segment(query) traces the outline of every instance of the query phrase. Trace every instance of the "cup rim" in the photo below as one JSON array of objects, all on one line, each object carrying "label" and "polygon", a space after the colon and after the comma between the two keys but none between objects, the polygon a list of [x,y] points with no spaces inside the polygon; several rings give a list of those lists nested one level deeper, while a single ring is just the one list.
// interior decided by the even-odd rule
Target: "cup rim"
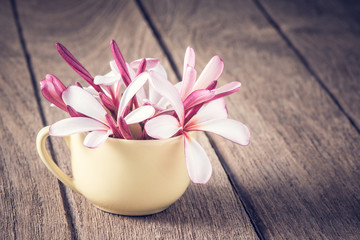
[{"label": "cup rim", "polygon": [[[163,144],[169,142],[174,142],[178,141],[185,136],[181,134],[181,135],[165,139],[148,139],[144,140],[134,139],[124,139],[111,137],[109,136],[105,142],[105,143],[108,142],[116,143],[116,142],[140,144],[140,143],[145,144]],[[82,135],[84,137],[90,132],[84,132],[82,133],[77,133],[79,134],[78,135]],[[76,135],[77,135],[77,134],[73,134]]]}]

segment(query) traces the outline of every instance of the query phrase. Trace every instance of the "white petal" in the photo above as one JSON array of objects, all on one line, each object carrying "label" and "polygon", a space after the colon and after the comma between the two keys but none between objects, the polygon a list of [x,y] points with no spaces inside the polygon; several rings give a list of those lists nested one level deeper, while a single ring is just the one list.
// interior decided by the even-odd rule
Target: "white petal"
[{"label": "white petal", "polygon": [[165,69],[161,64],[157,64],[155,67],[151,68],[151,71],[153,71],[157,73],[162,75],[163,77],[163,78],[167,79],[167,74]]},{"label": "white petal", "polygon": [[194,139],[188,135],[184,138],[185,146],[185,157],[189,176],[192,181],[192,182],[197,183],[205,184],[210,178],[212,173],[212,167],[209,159],[205,151],[198,142]]},{"label": "white petal", "polygon": [[175,87],[178,91],[180,93],[182,86],[182,82],[178,82],[174,85]]},{"label": "white petal", "polygon": [[215,88],[216,94],[223,94],[227,92],[231,92],[231,93],[236,91],[241,88],[241,83],[236,81],[232,81],[234,82],[230,82],[216,89]]},{"label": "white petal", "polygon": [[188,46],[190,47],[187,47],[184,58],[183,74],[183,78],[184,78],[186,71],[187,67],[189,66],[193,68],[195,68],[195,53],[192,47]]},{"label": "white petal", "polygon": [[83,144],[88,147],[91,148],[96,148],[103,144],[111,133],[111,131],[95,131],[88,133],[84,140]]},{"label": "white petal", "polygon": [[135,71],[132,69],[128,63],[126,63],[127,68],[130,75],[131,80],[134,80],[136,75]]},{"label": "white petal", "polygon": [[119,105],[119,109],[117,118],[118,118],[123,115],[123,113],[125,109],[129,102],[140,89],[141,89],[148,79],[149,76],[148,73],[144,72],[139,75],[133,80],[125,90],[122,97]]},{"label": "white petal", "polygon": [[[144,104],[143,98],[144,99],[148,98],[147,97],[147,95],[144,87],[140,88],[138,92],[136,94],[137,99],[139,104],[142,105]],[[131,76],[132,81],[134,78],[135,80],[136,74],[132,68],[130,68],[130,65],[126,65],[128,66],[128,70]]]},{"label": "white petal", "polygon": [[189,122],[188,124],[189,124],[193,125],[202,123],[208,121],[223,119],[227,119],[228,115],[224,98],[220,98],[218,99],[210,102],[203,106],[193,117]]},{"label": "white petal", "polygon": [[115,73],[120,74],[120,72],[116,64],[115,60],[111,60],[113,61],[110,61],[110,66],[111,70]]},{"label": "white petal", "polygon": [[153,116],[155,112],[155,109],[151,106],[143,106],[136,109],[131,112],[124,118],[127,124],[130,125],[128,124],[138,123],[143,121]]},{"label": "white petal", "polygon": [[177,89],[166,79],[163,76],[152,71],[150,71],[150,83],[156,91],[168,100],[176,112],[181,124],[183,123],[184,119],[184,107],[179,93]]},{"label": "white petal", "polygon": [[91,86],[87,86],[89,87],[83,87],[83,89],[95,97],[98,97],[99,95],[99,93]]},{"label": "white petal", "polygon": [[91,118],[83,117],[75,117],[73,118],[69,118],[61,120],[51,125],[50,130],[50,135],[55,136],[59,136],[59,137],[72,135],[73,134],[84,132],[98,130],[106,130],[110,129],[107,126],[100,122]]},{"label": "white petal", "polygon": [[[157,91],[155,90],[153,85],[150,84],[149,87],[149,99],[151,103],[157,105],[163,96]],[[162,76],[162,78],[167,79],[167,74],[164,68],[161,64],[157,64],[154,68],[151,68],[151,71],[155,72],[157,74]],[[162,108],[161,106],[158,107]]]},{"label": "white petal", "polygon": [[163,109],[163,110],[167,109],[170,105],[170,103],[166,98],[162,97],[158,102],[156,105],[156,107],[160,108],[158,109]]},{"label": "white petal", "polygon": [[235,143],[242,145],[248,145],[250,140],[250,133],[248,129],[243,123],[230,119],[219,119],[221,120],[209,121],[196,125],[192,126],[188,129],[194,130],[198,130],[211,132],[219,135]]},{"label": "white petal", "polygon": [[94,96],[85,90],[79,87],[75,86],[71,86],[65,90],[62,95],[62,97],[65,103],[66,104],[74,108],[76,111],[81,113],[85,115],[103,122],[106,123],[105,117],[106,113],[106,112],[102,105],[96,100]]},{"label": "white petal", "polygon": [[181,92],[181,96],[183,100],[185,100],[187,96],[191,93],[195,83],[197,73],[195,69],[192,67],[188,66],[185,71],[184,74],[182,82]]},{"label": "white petal", "polygon": [[178,121],[175,117],[168,115],[161,115],[159,116],[154,118],[147,121],[145,125],[145,129],[148,135],[154,138],[159,139],[166,139],[171,137],[179,130],[180,126]]},{"label": "white petal", "polygon": [[139,88],[141,89],[137,92],[136,97],[139,104],[140,105],[144,105],[145,101],[146,98],[147,100],[147,97],[146,92],[144,87],[141,87],[143,88]]},{"label": "white petal", "polygon": [[98,85],[102,84],[105,85],[112,85],[114,84],[121,79],[121,78],[120,74],[116,74],[112,71],[104,75],[99,75],[95,76],[94,81],[95,84]]},{"label": "white petal", "polygon": [[209,62],[204,69],[200,75],[194,86],[193,90],[201,89],[205,89],[210,83],[219,78],[223,70],[224,66],[224,64],[220,57],[216,56],[214,56]]},{"label": "white petal", "polygon": [[150,103],[155,104],[155,105],[159,102],[162,97],[163,96],[159,94],[150,83],[149,86],[149,99]]}]

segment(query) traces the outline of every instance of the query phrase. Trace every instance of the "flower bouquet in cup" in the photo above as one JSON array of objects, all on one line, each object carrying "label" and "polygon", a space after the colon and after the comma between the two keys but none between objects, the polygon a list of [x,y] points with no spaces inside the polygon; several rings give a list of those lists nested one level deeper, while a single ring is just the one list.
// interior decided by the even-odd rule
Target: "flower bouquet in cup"
[{"label": "flower bouquet in cup", "polygon": [[244,145],[249,144],[250,134],[248,128],[240,122],[228,118],[226,106],[224,97],[234,93],[241,88],[241,82],[231,82],[217,88],[219,78],[225,65],[219,56],[214,56],[209,62],[198,77],[195,68],[195,53],[191,46],[187,48],[185,54],[182,81],[174,85],[167,79],[167,74],[159,60],[151,58],[139,59],[127,64],[115,40],[110,42],[114,60],[110,61],[111,72],[93,77],[67,49],[59,43],[56,44],[57,49],[64,60],[90,85],[86,87],[79,83],[67,87],[54,75],[49,74],[40,83],[42,95],[54,105],[67,112],[70,116],[53,124],[50,128],[50,136],[66,136],[82,132],[88,132],[83,143],[86,147],[93,148],[99,147],[109,138],[145,140],[154,139],[165,139],[181,135],[184,135],[185,156],[189,177],[195,183],[206,183],[211,176],[212,168],[208,156],[200,145],[189,133],[195,131],[205,131],[217,134],[237,144]]}]

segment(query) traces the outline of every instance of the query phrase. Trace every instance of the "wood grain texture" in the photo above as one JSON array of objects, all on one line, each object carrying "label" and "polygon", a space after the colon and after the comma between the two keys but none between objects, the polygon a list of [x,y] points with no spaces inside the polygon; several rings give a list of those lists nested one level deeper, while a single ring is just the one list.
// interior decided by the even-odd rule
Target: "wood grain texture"
[{"label": "wood grain texture", "polygon": [[[126,59],[131,60],[144,56],[160,58],[167,69],[171,69],[162,51],[135,4],[130,1],[83,1],[79,2],[67,1],[18,1],[20,20],[24,30],[24,35],[33,61],[35,75],[39,82],[46,73],[53,73],[67,84],[77,81],[84,83],[66,64],[58,55],[54,46],[55,41],[64,43],[92,74],[103,74],[110,70],[107,62],[111,60],[111,54],[109,43],[111,39],[116,39]],[[206,185],[191,185],[183,197],[167,210],[160,214],[144,217],[126,217],[106,213],[97,209],[81,196],[67,189],[66,193],[74,225],[76,238],[83,239],[240,239],[257,239],[256,234],[240,202],[236,197],[225,173],[214,151],[205,136],[199,136],[200,141],[210,156],[214,169],[213,179]],[[68,155],[63,143],[55,142],[55,155],[61,166],[66,172],[70,174]],[[48,125],[65,117],[58,109],[50,108],[48,102],[42,98],[42,104]],[[174,74],[170,71],[169,75],[171,79],[175,79]],[[39,171],[47,172],[44,167]],[[57,182],[54,177],[51,182]]]},{"label": "wood grain texture", "polygon": [[295,1],[277,0],[275,1],[260,1],[285,34],[290,40],[298,51],[305,56],[305,59],[318,77],[335,97],[344,110],[352,119],[359,130],[360,126],[360,83],[359,79],[360,71],[360,22],[359,18],[360,14],[360,1],[323,0],[311,1]]},{"label": "wood grain texture", "polygon": [[[0,12],[0,117],[0,224],[0,239],[49,239],[53,236],[58,236],[58,239],[71,239],[71,233],[58,184],[49,173],[41,170],[42,164],[37,155],[35,145],[35,140],[37,132],[42,125],[37,103],[34,97],[33,87],[19,38],[10,2],[2,1]],[[51,188],[51,194],[48,193]]]},{"label": "wood grain texture", "polygon": [[[360,177],[360,140],[359,135],[333,101],[294,54],[252,1],[142,1],[154,24],[171,53],[178,68],[182,70],[183,54],[187,45],[193,46],[197,54],[197,67],[198,73],[213,55],[220,55],[225,63],[225,71],[220,80],[220,85],[230,81],[239,80],[244,84],[240,92],[227,99],[230,116],[248,125],[252,134],[252,141],[249,147],[240,147],[217,137],[212,137],[212,141],[237,189],[239,195],[260,232],[261,236],[268,239],[357,239],[360,234],[360,185],[359,181]],[[329,43],[328,48],[337,48]]]}]

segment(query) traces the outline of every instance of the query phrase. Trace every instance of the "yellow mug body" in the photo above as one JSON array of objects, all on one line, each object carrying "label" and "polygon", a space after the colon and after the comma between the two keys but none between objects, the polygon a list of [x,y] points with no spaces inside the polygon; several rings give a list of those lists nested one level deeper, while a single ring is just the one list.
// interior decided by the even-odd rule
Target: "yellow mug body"
[{"label": "yellow mug body", "polygon": [[100,147],[93,149],[88,148],[83,145],[85,134],[76,134],[65,139],[71,151],[72,179],[64,174],[53,161],[45,149],[45,141],[49,133],[49,127],[45,127],[39,133],[37,139],[37,148],[41,158],[50,171],[64,183],[84,196],[100,209],[109,212],[124,215],[146,215],[160,212],[180,198],[187,188],[190,181],[187,171],[184,153],[184,141],[183,136],[162,140],[127,140],[110,138]]}]

